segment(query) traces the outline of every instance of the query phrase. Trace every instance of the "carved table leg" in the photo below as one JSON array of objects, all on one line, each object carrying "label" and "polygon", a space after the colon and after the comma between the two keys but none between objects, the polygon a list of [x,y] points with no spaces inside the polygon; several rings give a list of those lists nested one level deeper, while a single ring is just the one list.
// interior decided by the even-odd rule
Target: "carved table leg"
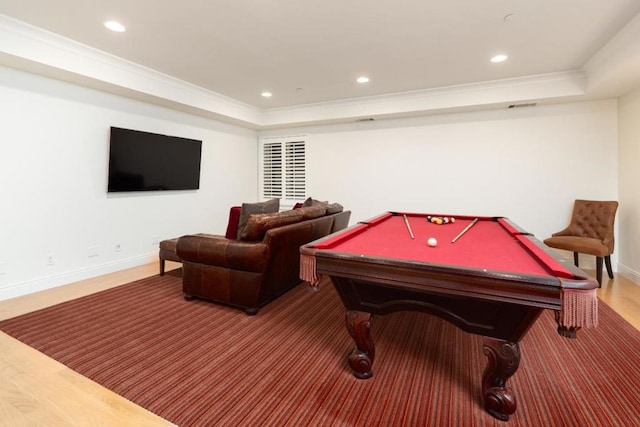
[{"label": "carved table leg", "polygon": [[503,421],[507,421],[510,415],[514,413],[516,409],[516,399],[511,389],[505,386],[507,380],[515,373],[518,368],[520,360],[520,353],[518,343],[484,337],[483,352],[488,357],[488,362],[483,375],[483,380],[482,384],[484,403],[486,411],[493,416]]},{"label": "carved table leg", "polygon": [[374,344],[370,334],[371,318],[371,314],[366,312],[354,311],[349,310],[346,314],[346,324],[348,332],[354,340],[357,347],[353,349],[348,359],[350,367],[352,368],[356,377],[360,379],[366,379],[372,377],[372,366],[375,354]]}]

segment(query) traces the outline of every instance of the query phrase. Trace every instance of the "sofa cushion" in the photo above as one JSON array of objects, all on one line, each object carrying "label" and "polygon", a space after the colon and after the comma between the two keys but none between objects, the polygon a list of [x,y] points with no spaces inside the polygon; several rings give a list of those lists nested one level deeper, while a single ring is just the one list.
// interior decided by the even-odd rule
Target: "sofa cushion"
[{"label": "sofa cushion", "polygon": [[303,220],[306,220],[320,217],[325,215],[327,210],[325,205],[320,204],[316,204],[311,206],[304,206],[295,210],[303,213]]},{"label": "sofa cushion", "polygon": [[240,240],[261,240],[269,229],[300,222],[303,218],[303,213],[299,210],[290,210],[276,213],[251,214],[243,231],[240,236]]},{"label": "sofa cushion", "polygon": [[237,239],[239,222],[241,210],[241,206],[234,206],[230,208],[228,223],[227,228],[225,235],[226,239]]},{"label": "sofa cushion", "polygon": [[248,221],[250,215],[255,214],[273,213],[277,213],[279,209],[279,199],[272,199],[266,202],[250,203],[243,203],[241,209],[237,233],[237,238],[240,239],[246,225]]}]

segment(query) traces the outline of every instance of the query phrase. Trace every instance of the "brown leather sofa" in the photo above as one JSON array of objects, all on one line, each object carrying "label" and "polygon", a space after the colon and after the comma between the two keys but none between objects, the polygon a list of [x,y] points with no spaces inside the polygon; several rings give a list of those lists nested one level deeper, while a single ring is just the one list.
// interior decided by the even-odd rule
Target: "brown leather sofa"
[{"label": "brown leather sofa", "polygon": [[250,215],[246,231],[239,234],[240,239],[229,239],[223,236],[207,235],[190,235],[179,237],[176,246],[176,252],[183,265],[183,291],[186,299],[199,298],[243,308],[248,314],[256,314],[261,307],[301,282],[299,278],[299,247],[302,245],[347,227],[350,217],[350,210],[327,214],[325,209],[320,217],[317,208],[304,207],[299,209],[273,214]]}]

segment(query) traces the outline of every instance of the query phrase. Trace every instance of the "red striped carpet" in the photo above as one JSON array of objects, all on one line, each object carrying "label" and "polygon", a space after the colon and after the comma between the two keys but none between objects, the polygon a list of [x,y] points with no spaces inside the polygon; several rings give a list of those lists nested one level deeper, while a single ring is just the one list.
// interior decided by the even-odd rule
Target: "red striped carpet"
[{"label": "red striped carpet", "polygon": [[1,322],[0,329],[136,403],[181,426],[595,426],[640,426],[640,333],[604,304],[600,304],[600,328],[580,331],[577,341],[558,337],[550,311],[543,315],[521,343],[522,359],[519,369],[509,382],[518,400],[518,408],[508,423],[498,422],[484,411],[481,400],[481,377],[485,364],[480,337],[467,334],[431,315],[408,312],[374,318],[373,331],[376,347],[373,379],[355,380],[345,360],[353,344],[344,327],[344,310],[331,284],[324,284],[319,293],[311,293],[303,284],[261,310],[254,318],[241,311],[199,301],[183,301],[180,279],[175,272],[162,277],[157,276]]}]

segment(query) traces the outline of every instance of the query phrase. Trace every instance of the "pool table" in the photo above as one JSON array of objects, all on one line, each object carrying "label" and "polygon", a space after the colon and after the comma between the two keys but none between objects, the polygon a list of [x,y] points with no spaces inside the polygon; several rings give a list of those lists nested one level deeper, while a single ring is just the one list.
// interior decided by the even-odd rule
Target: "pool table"
[{"label": "pool table", "polygon": [[[301,278],[316,287],[322,274],[329,276],[346,309],[346,327],[356,346],[347,359],[357,379],[371,378],[375,352],[374,342],[370,332],[371,316],[404,310],[415,310],[439,316],[467,332],[483,336],[483,351],[488,360],[482,379],[482,389],[485,409],[496,418],[506,420],[516,411],[516,398],[506,382],[518,369],[520,358],[519,342],[545,309],[554,310],[559,334],[566,337],[575,337],[579,328],[597,326],[597,281],[555,253],[531,235],[506,218],[390,212],[381,215],[301,247]],[[447,223],[439,224],[429,221],[428,217],[455,218]],[[428,238],[436,239],[435,247],[427,244]]]}]

